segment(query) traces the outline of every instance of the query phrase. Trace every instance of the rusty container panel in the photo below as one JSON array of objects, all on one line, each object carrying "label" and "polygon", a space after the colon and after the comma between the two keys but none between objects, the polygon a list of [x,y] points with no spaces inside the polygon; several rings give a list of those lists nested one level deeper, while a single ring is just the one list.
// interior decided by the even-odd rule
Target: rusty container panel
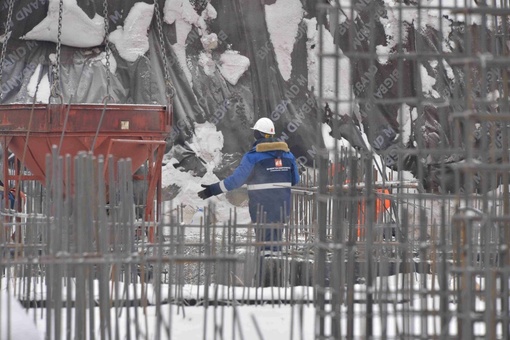
[{"label": "rusty container panel", "polygon": [[[47,105],[42,104],[34,105],[15,104],[0,106],[0,135],[9,150],[15,154],[38,180],[43,181],[46,175],[45,162],[46,155],[51,152],[52,145],[61,145],[59,154],[63,156],[68,154],[74,156],[82,151],[91,151],[97,156],[102,155],[106,157],[112,155],[115,160],[123,158],[131,158],[133,173],[148,159],[155,146],[150,142],[166,140],[170,130],[170,114],[165,106],[149,105],[111,105],[95,104]],[[122,143],[121,141],[134,141],[135,143]]]}]

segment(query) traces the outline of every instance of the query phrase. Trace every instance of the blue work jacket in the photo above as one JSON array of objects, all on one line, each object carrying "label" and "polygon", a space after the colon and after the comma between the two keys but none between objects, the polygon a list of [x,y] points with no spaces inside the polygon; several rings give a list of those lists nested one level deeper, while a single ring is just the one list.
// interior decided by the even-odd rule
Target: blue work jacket
[{"label": "blue work jacket", "polygon": [[[259,139],[253,145],[252,149],[245,154],[240,163],[231,176],[211,186],[211,190],[214,195],[233,190],[247,183],[249,202],[249,209],[251,220],[255,222],[269,223],[286,222],[290,213],[291,193],[290,187],[297,184],[300,179],[295,157],[290,151],[287,144],[273,139]],[[259,216],[262,211],[263,216]]]}]

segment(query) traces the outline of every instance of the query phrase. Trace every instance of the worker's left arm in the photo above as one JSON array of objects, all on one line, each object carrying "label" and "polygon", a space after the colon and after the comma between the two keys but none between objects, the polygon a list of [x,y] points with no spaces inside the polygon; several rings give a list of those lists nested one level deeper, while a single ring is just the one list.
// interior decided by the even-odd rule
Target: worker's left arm
[{"label": "worker's left arm", "polygon": [[230,191],[240,187],[245,184],[249,177],[252,171],[254,166],[254,162],[251,157],[249,153],[248,153],[243,156],[238,167],[234,171],[232,175],[219,182],[218,185],[222,192]]},{"label": "worker's left arm", "polygon": [[249,155],[250,154],[245,154],[242,159],[239,165],[235,170],[232,175],[221,181],[210,185],[202,185],[205,189],[198,193],[199,197],[205,199],[211,196],[215,196],[225,192],[233,190],[243,185],[248,179],[251,173],[254,166],[254,163]]}]

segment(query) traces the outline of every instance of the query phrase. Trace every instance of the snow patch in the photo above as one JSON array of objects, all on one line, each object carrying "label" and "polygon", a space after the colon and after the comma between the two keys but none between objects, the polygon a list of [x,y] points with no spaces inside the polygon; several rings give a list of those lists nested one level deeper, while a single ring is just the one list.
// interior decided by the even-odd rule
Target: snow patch
[{"label": "snow patch", "polygon": [[195,133],[192,139],[192,144],[193,149],[197,154],[200,157],[209,164],[211,165],[210,170],[221,163],[222,157],[221,151],[224,144],[224,140],[222,132],[217,130],[214,124],[207,122],[202,124],[195,124]]},{"label": "snow patch", "polygon": [[237,51],[228,50],[223,53],[220,57],[220,64],[219,68],[221,73],[226,80],[232,85],[236,85],[239,79],[247,70],[250,65],[250,60],[246,57],[242,55]]},{"label": "snow patch", "polygon": [[376,51],[379,63],[385,65],[383,64],[387,64],[389,58],[390,52],[391,52],[389,47],[388,46],[378,45],[376,47]]},{"label": "snow patch", "polygon": [[48,74],[44,74],[40,81],[39,80],[40,75],[42,71],[41,63],[39,64],[31,77],[27,86],[27,91],[29,96],[33,97],[37,95],[36,100],[37,103],[49,103],[50,91],[50,84]]},{"label": "snow patch", "polygon": [[[340,56],[338,60],[339,63],[337,73],[333,72],[336,61],[332,58],[327,58],[323,59],[322,89],[322,97],[326,101],[330,99],[335,100],[340,99],[338,106],[339,110],[337,113],[341,115],[351,115],[354,109],[352,103],[352,97],[350,73],[350,63],[348,57],[342,56],[342,52],[335,44],[332,36],[328,30],[323,30],[322,49],[322,53],[330,54],[338,52]],[[317,21],[315,17],[312,19],[303,19],[307,25],[308,77],[309,90],[313,90],[315,95],[319,96],[318,90],[319,88],[319,72],[318,68],[319,64],[317,54],[320,47],[319,42],[317,28]],[[339,77],[336,80],[335,76]]]},{"label": "snow patch", "polygon": [[188,0],[166,0],[164,7],[164,21],[170,24],[175,24],[176,30],[177,42],[172,45],[173,48],[180,65],[183,70],[190,85],[193,86],[192,75],[188,66],[186,53],[185,49],[188,36],[191,31],[193,26],[197,27],[200,36],[207,34],[207,25],[206,21],[216,18],[217,13],[213,6],[209,3],[199,16]]},{"label": "snow patch", "polygon": [[109,38],[112,43],[114,43],[122,58],[130,62],[135,62],[139,57],[144,55],[149,50],[148,32],[154,11],[154,5],[147,4],[142,2],[139,2],[134,4],[124,22],[124,27],[119,26],[115,31],[110,34]]},{"label": "snow patch", "polygon": [[332,131],[331,127],[327,124],[323,123],[322,126],[322,132],[324,143],[326,147],[329,151],[330,159],[335,159],[334,152],[343,149],[348,149],[354,151],[354,149],[348,141],[342,137],[341,139],[331,137],[330,132]]},{"label": "snow patch", "polygon": [[198,63],[203,69],[206,75],[211,76],[213,75],[216,69],[216,64],[209,53],[205,52],[201,52],[199,56],[199,60]]},{"label": "snow patch", "polygon": [[[336,4],[339,4],[339,8],[341,9],[338,14],[338,17],[339,23],[343,23],[347,20],[354,20],[358,17],[358,13],[355,7],[355,10],[351,11],[351,9],[353,6],[353,1],[351,0],[339,0],[341,1],[336,1],[336,3],[331,3],[332,8],[337,8]],[[328,12],[328,22],[332,22],[336,18],[329,16]],[[337,9],[333,9],[333,11],[337,11]]]},{"label": "snow patch", "polygon": [[[62,26],[61,33],[61,44],[80,48],[97,46],[103,43],[105,33],[104,18],[96,13],[91,20],[87,15],[77,4],[77,0],[63,0]],[[48,15],[41,22],[20,39],[33,40],[37,40],[57,42],[59,14],[59,0],[49,0]]]},{"label": "snow patch", "polygon": [[185,50],[187,37],[193,26],[198,24],[200,18],[189,1],[179,0],[166,0],[164,8],[164,20],[169,24],[175,24],[176,30],[176,36],[177,42],[172,46],[181,67],[184,72],[189,83],[192,87],[192,76],[187,64],[187,59]]},{"label": "snow patch", "polygon": [[[458,11],[459,7],[468,8],[473,8],[489,6],[492,8],[496,8],[507,7],[506,3],[502,3],[495,1],[491,1],[490,5],[486,5],[490,2],[487,0],[464,0],[460,2],[457,0],[426,0],[425,6],[438,7],[442,4],[442,10],[436,9],[428,9],[428,12],[437,17],[442,16],[458,22],[463,22],[467,24],[483,24],[482,15],[470,14],[464,14]],[[493,28],[496,16],[486,15],[485,18],[485,23],[488,28]],[[451,10],[455,8],[455,12]]]},{"label": "snow patch", "polygon": [[455,79],[455,75],[452,68],[448,63],[447,61],[443,59],[442,62],[442,64],[448,78],[448,79],[453,80]]},{"label": "snow patch", "polygon": [[418,118],[417,108],[412,108],[404,103],[398,111],[398,115],[397,120],[400,126],[401,141],[403,145],[407,145],[409,143],[410,137],[412,133],[412,128],[414,121]]},{"label": "snow patch", "polygon": [[[164,19],[169,25],[174,23],[178,26],[184,22],[189,25],[196,24],[199,22],[200,17],[195,10],[189,1],[185,0],[166,0],[164,8]],[[177,38],[178,42],[184,42],[187,36],[182,36],[178,35]],[[181,40],[184,38],[184,41]]]},{"label": "snow patch", "polygon": [[298,31],[304,12],[301,1],[297,0],[276,0],[275,4],[265,5],[265,14],[268,31],[275,53],[281,75],[287,82],[290,78],[292,69],[291,56]]},{"label": "snow patch", "polygon": [[[216,165],[220,164],[222,157],[221,151],[223,147],[224,140],[222,132],[217,130],[214,124],[208,122],[201,124],[195,124],[195,133],[189,146],[205,163],[207,171],[205,175],[201,178],[195,177],[189,172],[183,172],[177,169],[173,166],[177,161],[172,159],[163,167],[162,176],[162,186],[165,187],[174,184],[180,187],[180,193],[173,199],[171,207],[164,207],[166,217],[171,216],[173,212],[177,207],[182,206],[184,213],[184,219],[183,223],[197,225],[200,223],[200,216],[203,216],[203,207],[211,204],[215,206],[217,223],[227,223],[230,215],[229,212],[237,207],[229,203],[225,195],[221,195],[213,197],[207,200],[203,200],[198,197],[197,193],[202,190],[201,184],[211,184],[219,181],[219,179],[213,172]],[[237,213],[238,223],[249,223],[251,220],[249,214],[248,209],[239,209]]]},{"label": "snow patch", "polygon": [[436,78],[432,76],[429,75],[427,69],[422,65],[420,65],[420,74],[421,78],[422,90],[424,94],[428,94],[434,98],[439,98],[440,96],[438,92],[433,88],[436,82]]},{"label": "snow patch", "polygon": [[218,38],[216,34],[214,33],[210,33],[212,34],[206,34],[202,36],[201,41],[203,47],[206,51],[210,51],[216,49],[218,45]]},{"label": "snow patch", "polygon": [[317,96],[318,82],[318,59],[317,55],[318,43],[318,37],[317,22],[316,18],[310,19],[302,19],[306,25],[307,29],[307,40],[306,44],[307,54],[308,84],[309,90],[312,90],[312,87],[316,89],[314,92]]},{"label": "snow patch", "polygon": [[499,100],[501,97],[499,90],[494,90],[490,92],[488,92],[486,97],[490,107],[494,110],[498,110],[498,104]]},{"label": "snow patch", "polygon": [[211,20],[213,20],[217,18],[217,12],[213,6],[209,3],[208,3],[206,7],[202,12],[201,16],[204,21]]},{"label": "snow patch", "polygon": [[[452,22],[445,17],[447,12],[434,9],[423,9],[419,10],[418,7],[398,5],[392,0],[384,0],[387,17],[380,17],[380,22],[384,27],[387,38],[387,43],[389,50],[393,49],[397,42],[406,42],[408,37],[406,26],[401,24],[404,22],[415,27],[418,32],[422,32],[429,27],[434,29],[442,34],[443,44],[443,48],[445,52],[452,50],[446,42],[452,30]],[[430,2],[426,6],[438,6],[439,4],[435,4]],[[443,6],[447,6],[446,1],[442,1]],[[433,2],[437,0],[430,0]]]}]

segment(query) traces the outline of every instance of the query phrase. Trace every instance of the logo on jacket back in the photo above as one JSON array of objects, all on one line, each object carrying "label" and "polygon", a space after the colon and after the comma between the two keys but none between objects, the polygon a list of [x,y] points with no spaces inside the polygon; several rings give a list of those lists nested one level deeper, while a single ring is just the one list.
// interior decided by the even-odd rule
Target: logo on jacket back
[{"label": "logo on jacket back", "polygon": [[275,167],[282,167],[283,165],[282,160],[280,159],[275,159]]}]

